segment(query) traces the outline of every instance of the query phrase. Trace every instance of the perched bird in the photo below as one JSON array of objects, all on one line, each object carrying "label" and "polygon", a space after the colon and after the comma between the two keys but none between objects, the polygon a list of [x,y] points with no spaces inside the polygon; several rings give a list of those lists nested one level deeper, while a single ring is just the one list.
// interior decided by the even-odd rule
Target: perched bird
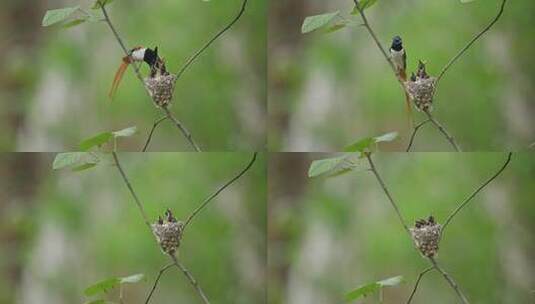
[{"label": "perched bird", "polygon": [[405,82],[407,77],[406,74],[406,52],[403,46],[401,36],[393,36],[392,43],[390,49],[390,55],[393,63],[400,78]]},{"label": "perched bird", "polygon": [[[401,37],[397,35],[393,37],[392,42],[390,49],[390,56],[396,70],[397,75],[402,82],[405,82],[407,79],[406,68],[407,66],[406,61],[407,55],[403,45]],[[409,125],[411,126],[413,125],[412,114],[412,110],[410,104],[410,99],[407,92],[405,97],[406,105],[406,111],[409,118]]]},{"label": "perched bird", "polygon": [[118,69],[115,75],[109,95],[110,99],[113,99],[122,78],[126,70],[131,63],[138,62],[144,62],[148,64],[151,69],[151,73],[155,66],[159,64],[159,62],[163,62],[158,56],[158,48],[156,47],[152,49],[139,46],[132,49],[129,53],[129,55],[122,58],[122,63]]}]

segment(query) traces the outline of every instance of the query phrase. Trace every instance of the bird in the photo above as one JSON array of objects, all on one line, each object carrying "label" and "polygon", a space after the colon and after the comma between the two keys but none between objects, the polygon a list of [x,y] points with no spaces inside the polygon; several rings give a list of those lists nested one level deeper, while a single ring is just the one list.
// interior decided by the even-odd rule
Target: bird
[{"label": "bird", "polygon": [[[403,42],[400,36],[397,35],[392,38],[392,43],[390,49],[390,57],[395,68],[397,77],[403,82],[407,82],[407,76],[406,69],[407,65],[406,62],[407,54],[405,49],[403,46]],[[406,109],[407,114],[409,118],[409,125],[411,126],[413,125],[412,114],[412,110],[410,104],[410,99],[407,93],[405,93]]]},{"label": "bird", "polygon": [[397,35],[393,37],[392,42],[390,49],[390,55],[393,64],[399,77],[405,82],[407,77],[406,74],[406,59],[407,55],[405,50],[403,46],[401,37]]},{"label": "bird", "polygon": [[177,221],[175,217],[173,215],[170,209],[168,208],[165,213],[165,214],[167,217],[167,221],[171,223],[176,223]]},{"label": "bird", "polygon": [[122,62],[117,71],[114,78],[109,94],[110,99],[112,100],[116,92],[124,74],[129,65],[135,62],[144,62],[148,64],[151,69],[151,73],[155,66],[156,66],[163,62],[158,55],[158,46],[153,49],[141,46],[137,46],[129,51],[128,55],[122,58]]}]

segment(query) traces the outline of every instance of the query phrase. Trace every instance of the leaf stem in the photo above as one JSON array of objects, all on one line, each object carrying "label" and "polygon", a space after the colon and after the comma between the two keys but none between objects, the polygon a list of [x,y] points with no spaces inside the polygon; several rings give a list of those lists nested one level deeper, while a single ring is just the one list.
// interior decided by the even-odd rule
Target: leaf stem
[{"label": "leaf stem", "polygon": [[429,267],[427,268],[421,272],[419,274],[412,291],[406,303],[406,304],[410,304],[415,294],[419,284],[423,276],[430,271],[434,269],[434,267]]}]

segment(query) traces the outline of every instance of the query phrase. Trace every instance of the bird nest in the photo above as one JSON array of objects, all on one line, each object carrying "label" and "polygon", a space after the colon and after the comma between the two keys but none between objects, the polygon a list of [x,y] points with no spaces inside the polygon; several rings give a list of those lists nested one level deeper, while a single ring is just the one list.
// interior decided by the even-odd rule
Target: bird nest
[{"label": "bird nest", "polygon": [[168,209],[165,214],[167,215],[164,221],[160,216],[158,221],[151,225],[154,234],[163,252],[167,254],[174,255],[180,245],[180,241],[182,236],[183,224],[182,222],[176,220],[173,216],[170,210]]},{"label": "bird nest", "polygon": [[422,78],[416,77],[415,81],[411,80],[405,82],[405,86],[408,94],[410,98],[413,102],[416,108],[420,111],[432,111],[433,109],[432,101],[435,89],[435,85],[436,79],[435,77]]},{"label": "bird nest", "polygon": [[168,74],[166,75],[158,75],[154,77],[147,77],[144,81],[148,90],[149,90],[151,96],[157,107],[165,107],[169,106],[173,96],[176,80],[176,76],[173,74]]},{"label": "bird nest", "polygon": [[423,219],[417,220],[415,224],[415,227],[410,229],[411,234],[414,242],[416,246],[425,257],[433,257],[437,255],[439,247],[438,247],[440,239],[441,233],[441,225],[435,222],[434,218],[431,215],[427,220]]}]

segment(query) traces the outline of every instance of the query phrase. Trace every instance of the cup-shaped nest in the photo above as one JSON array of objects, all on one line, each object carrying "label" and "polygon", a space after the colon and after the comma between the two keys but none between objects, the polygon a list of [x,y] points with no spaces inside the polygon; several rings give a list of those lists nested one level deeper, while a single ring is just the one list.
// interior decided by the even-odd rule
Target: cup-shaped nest
[{"label": "cup-shaped nest", "polygon": [[144,80],[147,87],[153,100],[158,107],[165,107],[169,105],[172,99],[176,80],[176,75],[172,74],[165,75],[158,75],[154,77],[149,77]]},{"label": "cup-shaped nest", "polygon": [[408,94],[410,98],[413,102],[416,108],[420,111],[432,111],[433,109],[432,101],[435,89],[436,77],[420,78],[418,77],[414,80],[410,80],[404,83]]},{"label": "cup-shaped nest", "polygon": [[433,257],[437,255],[439,247],[439,243],[441,234],[441,225],[435,222],[433,217],[431,215],[428,220],[424,220],[424,219],[416,221],[415,227],[410,229],[413,240],[415,244],[424,257]]},{"label": "cup-shaped nest", "polygon": [[155,223],[151,225],[154,234],[161,248],[164,253],[173,255],[177,250],[180,244],[182,233],[183,223],[179,221],[164,221],[160,220]]}]

